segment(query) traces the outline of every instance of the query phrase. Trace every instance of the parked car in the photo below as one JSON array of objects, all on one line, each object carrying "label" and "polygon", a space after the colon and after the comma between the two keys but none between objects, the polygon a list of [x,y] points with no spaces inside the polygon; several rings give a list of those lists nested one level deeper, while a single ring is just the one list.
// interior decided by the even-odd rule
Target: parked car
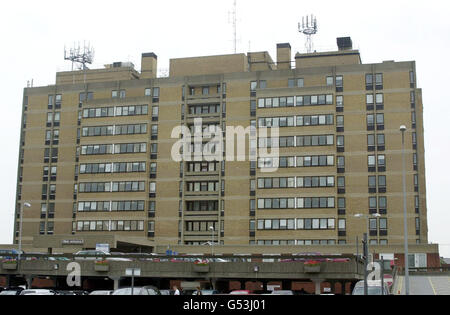
[{"label": "parked car", "polygon": [[[381,280],[371,280],[367,281],[368,285],[368,295],[381,295]],[[352,293],[352,295],[364,295],[364,280],[357,282]],[[389,292],[388,287],[384,282],[384,295],[389,295]]]},{"label": "parked car", "polygon": [[[220,294],[221,293],[217,290],[203,290],[197,291],[199,290],[195,291],[194,291],[192,295],[216,295]],[[200,294],[199,293],[200,291]]]},{"label": "parked car", "polygon": [[160,290],[160,294],[163,295],[174,295],[174,290]]},{"label": "parked car", "polygon": [[6,287],[8,288],[4,288],[2,292],[0,292],[0,295],[18,295],[25,289],[21,287]]},{"label": "parked car", "polygon": [[[15,249],[0,249],[0,259],[4,259],[6,260],[11,259],[15,259],[17,258],[10,255],[18,255],[19,253],[19,251]],[[20,251],[21,255],[24,254],[25,254],[24,251]]]},{"label": "parked car", "polygon": [[19,291],[11,290],[5,290],[1,292],[0,291],[0,295],[19,295],[20,293]]},{"label": "parked car", "polygon": [[76,295],[73,291],[63,290],[57,290],[56,292],[57,294],[55,295]]},{"label": "parked car", "polygon": [[291,290],[276,290],[272,291],[271,295],[294,295],[294,292]]},{"label": "parked car", "polygon": [[22,295],[57,295],[57,294],[54,290],[42,289],[27,289],[29,290],[24,290],[19,294]]},{"label": "parked car", "polygon": [[90,295],[112,295],[113,291],[109,290],[95,290],[97,291],[92,291],[92,292],[88,294]]},{"label": "parked car", "polygon": [[132,288],[130,287],[123,288],[115,290],[111,295],[161,295],[159,289],[153,286],[145,286],[143,287],[134,287],[133,290],[133,294],[132,293]]},{"label": "parked car", "polygon": [[[95,260],[104,259],[106,256],[108,261],[132,261],[132,259],[127,258],[115,257],[111,257],[110,253],[99,250],[83,250],[74,254],[75,258],[75,260]],[[124,255],[122,254],[116,253],[115,255]]]},{"label": "parked car", "polygon": [[252,291],[248,290],[235,290],[228,293],[231,295],[251,295],[253,294]]}]

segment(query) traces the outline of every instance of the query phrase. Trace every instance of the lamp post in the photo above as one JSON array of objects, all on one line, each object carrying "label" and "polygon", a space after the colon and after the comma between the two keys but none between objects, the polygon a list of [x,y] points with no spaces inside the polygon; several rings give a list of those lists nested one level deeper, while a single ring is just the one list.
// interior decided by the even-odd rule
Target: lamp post
[{"label": "lamp post", "polygon": [[214,256],[214,227],[212,226],[211,225],[209,229],[211,230],[212,241],[211,244],[211,255]]},{"label": "lamp post", "polygon": [[405,150],[405,132],[407,129],[405,125],[400,126],[400,130],[402,134],[402,161],[403,193],[403,202],[404,224],[404,245],[405,259],[404,257],[405,265],[405,294],[409,296],[409,276],[408,243],[408,239],[407,216],[407,212],[406,189],[406,173]]},{"label": "lamp post", "polygon": [[[369,221],[370,217],[378,218],[382,216],[378,213],[376,213],[369,215],[367,215],[359,213],[357,214],[355,214],[354,217],[359,218],[366,218],[367,220],[367,235],[369,239],[370,234],[370,230]],[[367,244],[367,247],[369,253],[369,244]]]},{"label": "lamp post", "polygon": [[365,256],[366,257],[364,261],[364,295],[368,295],[368,285],[367,281],[368,273],[367,266],[368,268],[369,244],[369,240],[370,230],[369,221],[370,217],[375,217],[377,218],[381,216],[379,213],[377,213],[370,215],[365,215],[360,213],[353,215],[357,218],[366,218],[367,220],[367,231],[363,236],[363,241],[364,245],[363,252],[363,256]]},{"label": "lamp post", "polygon": [[21,205],[20,212],[20,218],[19,223],[20,221],[19,232],[19,243],[18,256],[19,264],[21,259],[22,243],[22,233],[23,217],[23,213],[24,207],[30,208],[31,206],[31,204],[27,202],[25,202]]}]

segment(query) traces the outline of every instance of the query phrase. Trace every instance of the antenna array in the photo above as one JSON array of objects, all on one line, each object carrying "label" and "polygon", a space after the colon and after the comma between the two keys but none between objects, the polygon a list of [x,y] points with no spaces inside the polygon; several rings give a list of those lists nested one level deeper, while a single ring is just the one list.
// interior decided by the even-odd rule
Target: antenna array
[{"label": "antenna array", "polygon": [[78,42],[78,46],[77,47],[74,43],[74,47],[69,50],[68,51],[65,47],[64,54],[64,59],[67,60],[72,61],[72,72],[74,69],[74,63],[78,64],[78,69],[82,70],[86,70],[88,69],[86,65],[87,64],[93,64],[94,52],[93,46],[92,48],[89,43],[87,46],[85,42],[82,48]]},{"label": "antenna array", "polygon": [[310,16],[306,16],[302,17],[302,22],[298,24],[298,28],[299,32],[305,35],[306,35],[306,41],[305,46],[308,53],[312,53],[313,51],[313,45],[312,36],[316,34],[317,34],[318,30],[317,22],[317,18],[312,15]]}]

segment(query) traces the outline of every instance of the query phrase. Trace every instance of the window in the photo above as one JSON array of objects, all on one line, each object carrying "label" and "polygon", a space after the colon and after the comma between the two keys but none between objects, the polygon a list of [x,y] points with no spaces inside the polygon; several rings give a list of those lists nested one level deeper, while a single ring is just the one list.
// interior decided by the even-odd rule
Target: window
[{"label": "window", "polygon": [[[383,231],[387,231],[387,219],[385,218],[380,218],[379,221],[379,226],[380,232]],[[387,234],[383,234],[383,236],[385,235]]]},{"label": "window", "polygon": [[378,197],[378,201],[379,213],[382,214],[387,214],[387,197],[383,196],[379,196],[381,197]]},{"label": "window", "polygon": [[155,221],[149,221],[148,224],[148,236],[150,237],[154,237],[155,227]]},{"label": "window", "polygon": [[147,144],[145,143],[128,143],[126,144],[118,144],[114,145],[114,154],[118,154],[137,153],[145,153]]},{"label": "window", "polygon": [[378,191],[381,193],[385,193],[386,191],[386,177],[385,175],[382,175],[378,176]]},{"label": "window", "polygon": [[111,97],[114,98],[118,98],[118,91],[117,90],[113,90],[111,94]]},{"label": "window", "polygon": [[377,198],[375,197],[369,197],[369,209],[372,210],[376,210],[374,211],[372,212],[375,213],[376,213],[377,207]]},{"label": "window", "polygon": [[152,118],[158,118],[159,114],[159,106],[153,106],[152,109]]},{"label": "window", "polygon": [[151,96],[151,88],[146,88],[144,92],[144,95],[147,96]]},{"label": "window", "polygon": [[336,76],[336,92],[343,92],[343,76],[339,75],[340,76]]},{"label": "window", "polygon": [[336,123],[337,131],[340,132],[344,131],[344,116],[340,115],[336,116]]},{"label": "window", "polygon": [[377,160],[378,158],[377,164],[378,162],[378,171],[380,172],[385,171],[386,164],[386,160],[385,155],[378,155]]},{"label": "window", "polygon": [[381,73],[377,74],[376,73],[375,78],[376,90],[379,90],[383,89],[383,74],[379,74]]},{"label": "window", "polygon": [[376,163],[375,155],[369,155],[368,158],[368,163],[369,171],[375,171]]},{"label": "window", "polygon": [[384,95],[380,93],[376,94],[376,103],[377,105],[381,105],[384,104]]},{"label": "window", "polygon": [[[369,221],[369,225],[370,235],[373,236],[373,234],[377,235],[377,233],[376,233],[378,228],[377,225],[377,219],[375,218],[370,218]],[[374,231],[375,233],[372,232]]]},{"label": "window", "polygon": [[153,137],[157,137],[158,135],[158,125],[152,125],[151,128],[151,136]]},{"label": "window", "polygon": [[343,156],[338,156],[337,159],[337,167],[340,168],[345,168],[345,157]]},{"label": "window", "polygon": [[338,193],[345,193],[345,177],[343,176],[338,176],[337,179]]},{"label": "window", "polygon": [[43,218],[46,218],[47,210],[47,204],[43,203],[41,205],[41,216],[39,217]]},{"label": "window", "polygon": [[367,120],[367,129],[368,131],[373,130],[374,130],[375,118],[376,117],[372,114],[368,114],[367,117],[366,122]]},{"label": "window", "polygon": [[295,79],[288,79],[288,87],[291,88],[295,87]]},{"label": "window", "polygon": [[369,193],[375,193],[376,191],[376,176],[370,176],[369,175],[368,180]]},{"label": "window", "polygon": [[48,109],[52,109],[52,107],[54,104],[54,97],[53,95],[49,95],[48,98]]},{"label": "window", "polygon": [[373,90],[373,74],[366,74],[366,90]]},{"label": "window", "polygon": [[49,235],[53,235],[54,231],[54,222],[48,222],[47,225],[47,234]]},{"label": "window", "polygon": [[410,88],[414,88],[415,84],[415,75],[414,71],[410,71],[410,76],[409,74],[410,80]]},{"label": "window", "polygon": [[344,100],[343,96],[336,96],[336,107],[338,112],[342,112],[343,110],[344,104]]},{"label": "window", "polygon": [[380,151],[384,151],[385,149],[385,135],[383,134],[377,134],[377,140],[378,150]]},{"label": "window", "polygon": [[334,77],[332,76],[328,76],[326,79],[326,85],[329,86],[333,86],[334,84]]},{"label": "window", "polygon": [[307,197],[303,198],[297,198],[297,208],[302,209],[326,208],[335,208],[335,198],[333,197]]},{"label": "window", "polygon": [[336,136],[336,144],[338,148],[338,152],[343,152],[343,150],[339,150],[339,149],[343,149],[344,147],[344,136]]},{"label": "window", "polygon": [[338,219],[338,229],[341,231],[345,231],[346,229],[346,219]]},{"label": "window", "polygon": [[384,114],[376,114],[376,118],[377,130],[384,130]]},{"label": "window", "polygon": [[375,151],[375,135],[371,135],[370,133],[367,137],[367,141],[368,151]]}]

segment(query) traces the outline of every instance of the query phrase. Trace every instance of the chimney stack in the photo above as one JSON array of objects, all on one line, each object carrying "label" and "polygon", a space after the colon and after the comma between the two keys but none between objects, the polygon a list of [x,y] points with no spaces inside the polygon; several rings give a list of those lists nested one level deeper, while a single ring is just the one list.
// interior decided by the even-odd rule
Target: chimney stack
[{"label": "chimney stack", "polygon": [[142,54],[141,65],[141,79],[145,79],[156,78],[157,76],[157,56],[153,53],[144,53]]},{"label": "chimney stack", "polygon": [[291,69],[291,47],[289,43],[279,43],[281,44],[277,44],[277,68],[278,70],[283,69]]}]

